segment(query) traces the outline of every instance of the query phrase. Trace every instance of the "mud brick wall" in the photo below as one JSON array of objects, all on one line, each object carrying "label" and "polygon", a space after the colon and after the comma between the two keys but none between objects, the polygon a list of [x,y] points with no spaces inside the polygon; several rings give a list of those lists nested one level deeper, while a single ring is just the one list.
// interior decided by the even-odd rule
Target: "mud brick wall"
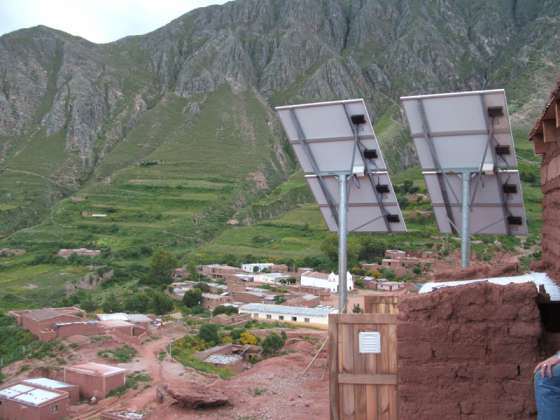
[{"label": "mud brick wall", "polygon": [[544,196],[543,201],[542,253],[542,261],[548,273],[558,282],[560,282],[560,146],[556,143],[552,143],[547,145],[546,153],[544,154],[541,169],[541,185]]},{"label": "mud brick wall", "polygon": [[533,284],[499,286],[486,283],[479,283],[458,287],[449,288],[428,294],[403,296],[399,304],[398,346],[399,358],[399,411],[401,420],[465,419],[474,420],[525,419],[534,418],[535,414],[532,379],[534,366],[539,361],[539,339],[541,335],[540,316],[536,302],[537,290]]}]

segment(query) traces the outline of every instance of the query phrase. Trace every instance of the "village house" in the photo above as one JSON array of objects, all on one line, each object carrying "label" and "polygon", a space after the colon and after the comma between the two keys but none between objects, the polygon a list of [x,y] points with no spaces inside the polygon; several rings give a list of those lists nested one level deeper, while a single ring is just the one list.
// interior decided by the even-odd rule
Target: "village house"
[{"label": "village house", "polygon": [[[327,289],[333,293],[337,293],[339,286],[339,275],[332,272],[330,274],[311,271],[313,272],[307,272],[302,274],[300,280],[301,286],[318,288]],[[347,290],[353,290],[354,288],[353,278],[351,274],[347,272]]]},{"label": "village house", "polygon": [[239,273],[240,269],[236,267],[226,265],[214,264],[208,265],[203,265],[198,268],[199,273],[206,277],[217,279],[225,279],[226,277],[236,275],[234,274]]},{"label": "village house", "polygon": [[381,264],[371,263],[361,264],[361,267],[370,271],[380,271],[384,269],[389,269],[394,272],[395,275],[399,276],[403,276],[416,267],[420,267],[426,264],[432,263],[433,259],[428,254],[421,257],[410,256],[405,251],[399,250],[386,250],[384,257],[381,262]]},{"label": "village house", "polygon": [[29,331],[35,336],[42,341],[49,341],[61,335],[63,336],[74,335],[67,332],[63,333],[71,323],[77,323],[75,329],[84,331],[84,335],[88,335],[87,333],[92,327],[84,318],[85,312],[76,307],[64,307],[60,308],[47,308],[31,310],[24,310],[10,311],[9,315],[14,317],[17,325]]},{"label": "village house", "polygon": [[93,250],[85,248],[77,248],[75,249],[60,249],[57,255],[64,258],[68,258],[72,255],[74,255],[86,257],[96,257],[102,254],[100,250]]},{"label": "village house", "polygon": [[273,303],[276,296],[276,294],[267,291],[263,289],[247,287],[245,290],[239,291],[233,291],[230,293],[232,302],[239,303]]},{"label": "village house", "polygon": [[206,293],[202,293],[202,305],[205,309],[212,310],[219,306],[223,305],[227,303],[231,302],[231,297],[227,293],[223,294]]},{"label": "village house", "polygon": [[290,276],[284,273],[264,273],[255,274],[254,279],[253,279],[255,283],[267,284],[278,285],[282,284],[282,281],[288,281],[290,278]]},{"label": "village house", "polygon": [[170,291],[175,298],[182,299],[185,293],[193,288],[195,283],[191,281],[182,281],[180,282],[174,282],[169,285],[168,291]]},{"label": "village house", "polygon": [[179,281],[184,279],[188,277],[190,275],[189,274],[185,268],[180,267],[175,269],[172,274],[172,279],[175,281]]},{"label": "village house", "polygon": [[384,291],[396,291],[402,289],[406,286],[406,283],[402,282],[392,281],[378,281],[377,284],[377,290]]},{"label": "village house", "polygon": [[336,309],[329,307],[318,307],[312,308],[281,305],[267,304],[252,303],[244,305],[239,308],[239,313],[250,313],[252,318],[258,320],[291,322],[306,325],[311,325],[323,327],[328,327],[328,315],[332,313],[337,313]]},{"label": "village house", "polygon": [[126,369],[104,364],[89,362],[64,368],[64,381],[79,386],[81,397],[89,399],[93,397],[100,399],[105,398],[112,390],[124,385],[126,378]]},{"label": "village house", "polygon": [[275,264],[269,263],[247,263],[241,265],[241,269],[245,272],[250,273],[260,273],[264,271],[271,272],[274,265]]},{"label": "village house", "polygon": [[69,398],[69,394],[63,391],[49,390],[20,383],[18,384],[9,386],[0,390],[0,419],[5,420],[60,420],[65,418],[68,414]]}]

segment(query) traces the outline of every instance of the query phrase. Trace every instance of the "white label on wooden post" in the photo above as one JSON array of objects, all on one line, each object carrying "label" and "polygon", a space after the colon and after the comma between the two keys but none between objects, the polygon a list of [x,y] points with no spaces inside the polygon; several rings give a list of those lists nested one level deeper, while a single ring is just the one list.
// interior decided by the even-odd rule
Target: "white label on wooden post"
[{"label": "white label on wooden post", "polygon": [[381,353],[381,337],[379,332],[370,332],[359,332],[359,353],[372,354],[377,354]]}]

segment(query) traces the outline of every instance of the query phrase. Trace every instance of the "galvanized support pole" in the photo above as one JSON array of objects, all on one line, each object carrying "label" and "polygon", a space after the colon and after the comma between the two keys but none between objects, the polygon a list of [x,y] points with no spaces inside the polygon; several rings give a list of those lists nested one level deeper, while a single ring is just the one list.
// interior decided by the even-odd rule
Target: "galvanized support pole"
[{"label": "galvanized support pole", "polygon": [[338,175],[339,187],[339,209],[338,214],[339,218],[338,225],[339,242],[338,265],[339,283],[338,287],[339,291],[339,313],[346,313],[347,307],[347,279],[346,275],[347,271],[347,192],[347,175]]},{"label": "galvanized support pole", "polygon": [[461,237],[461,258],[462,268],[466,268],[469,266],[470,256],[470,183],[471,171],[462,171],[462,214]]}]

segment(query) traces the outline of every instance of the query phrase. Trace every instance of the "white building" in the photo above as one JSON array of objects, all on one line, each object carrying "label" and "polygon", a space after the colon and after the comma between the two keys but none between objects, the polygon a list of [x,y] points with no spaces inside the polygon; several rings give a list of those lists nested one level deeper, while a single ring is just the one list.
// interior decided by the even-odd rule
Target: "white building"
[{"label": "white building", "polygon": [[263,271],[264,270],[271,270],[274,264],[270,263],[247,263],[241,265],[241,269],[245,272],[250,273],[259,273]]},{"label": "white building", "polygon": [[243,313],[250,314],[252,319],[275,321],[293,322],[303,324],[311,324],[321,326],[328,326],[328,315],[339,312],[331,307],[321,306],[312,308],[304,307],[279,305],[271,304],[251,303],[241,306],[238,313]]},{"label": "white building", "polygon": [[[313,287],[327,289],[334,293],[338,293],[339,281],[339,276],[333,272],[329,274],[318,272],[309,271],[302,274],[300,282],[302,286]],[[347,290],[353,290],[354,287],[352,275],[347,271]]]},{"label": "white building", "polygon": [[257,283],[272,284],[281,284],[281,280],[286,280],[290,278],[290,276],[285,274],[286,273],[260,273],[254,275],[253,281]]}]

